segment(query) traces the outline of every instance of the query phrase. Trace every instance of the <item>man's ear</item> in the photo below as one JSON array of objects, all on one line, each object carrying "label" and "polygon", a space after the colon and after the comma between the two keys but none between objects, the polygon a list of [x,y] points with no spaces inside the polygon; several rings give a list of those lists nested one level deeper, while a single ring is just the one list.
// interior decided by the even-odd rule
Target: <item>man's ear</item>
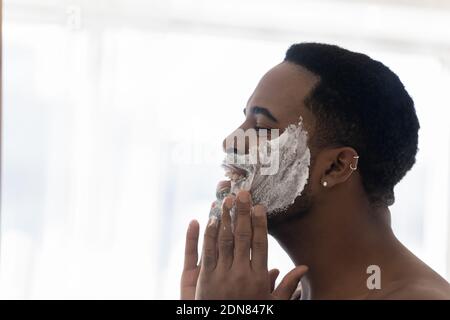
[{"label": "man's ear", "polygon": [[335,148],[324,150],[322,155],[324,163],[325,163],[320,182],[322,186],[329,188],[345,182],[349,179],[353,171],[357,170],[358,162],[358,154],[353,148],[349,147],[341,147],[339,148]]}]

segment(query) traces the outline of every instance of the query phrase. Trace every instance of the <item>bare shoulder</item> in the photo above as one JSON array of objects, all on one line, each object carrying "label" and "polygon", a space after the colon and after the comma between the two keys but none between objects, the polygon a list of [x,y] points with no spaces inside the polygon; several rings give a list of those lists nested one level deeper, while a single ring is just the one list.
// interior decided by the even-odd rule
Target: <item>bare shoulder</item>
[{"label": "bare shoulder", "polygon": [[410,281],[402,284],[397,283],[383,292],[378,298],[380,299],[395,300],[450,300],[450,285],[445,279],[425,278]]},{"label": "bare shoulder", "polygon": [[406,248],[404,246],[403,257],[396,265],[394,276],[390,277],[390,282],[388,279],[385,287],[380,290],[375,299],[406,300],[450,300],[450,284],[440,275]]}]

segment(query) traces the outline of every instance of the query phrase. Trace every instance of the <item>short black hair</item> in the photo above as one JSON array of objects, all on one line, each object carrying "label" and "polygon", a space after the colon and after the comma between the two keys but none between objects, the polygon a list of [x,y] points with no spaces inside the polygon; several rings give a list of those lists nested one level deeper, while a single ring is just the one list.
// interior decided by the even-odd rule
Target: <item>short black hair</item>
[{"label": "short black hair", "polygon": [[322,147],[333,146],[349,146],[354,148],[360,156],[358,167],[366,193],[372,203],[390,205],[394,203],[394,187],[413,166],[418,148],[418,131],[420,127],[413,101],[398,76],[382,63],[371,58],[367,55],[347,50],[335,45],[315,43],[299,43],[291,46],[287,51],[284,61],[300,65],[319,77],[318,82],[305,99],[305,105],[312,112],[316,119],[317,138],[315,142]]}]

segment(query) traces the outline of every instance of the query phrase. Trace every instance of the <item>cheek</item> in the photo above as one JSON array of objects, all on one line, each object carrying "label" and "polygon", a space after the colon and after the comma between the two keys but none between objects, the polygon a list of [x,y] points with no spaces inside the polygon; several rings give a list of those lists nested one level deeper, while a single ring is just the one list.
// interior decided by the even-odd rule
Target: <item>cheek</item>
[{"label": "cheek", "polygon": [[312,163],[309,169],[309,176],[307,186],[306,184],[305,189],[307,189],[310,194],[316,194],[319,190],[321,177],[320,176],[320,171],[314,163]]}]

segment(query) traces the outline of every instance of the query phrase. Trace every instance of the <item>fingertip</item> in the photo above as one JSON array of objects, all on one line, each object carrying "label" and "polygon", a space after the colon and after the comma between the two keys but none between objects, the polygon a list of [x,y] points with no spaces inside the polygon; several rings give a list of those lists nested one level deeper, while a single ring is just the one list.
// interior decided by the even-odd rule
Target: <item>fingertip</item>
[{"label": "fingertip", "polygon": [[193,220],[191,221],[190,221],[188,226],[186,234],[188,238],[192,238],[193,239],[198,237],[199,233],[199,224],[197,220]]},{"label": "fingertip", "polygon": [[276,268],[272,269],[268,272],[270,273],[279,275],[280,274],[280,270]]},{"label": "fingertip", "polygon": [[224,209],[231,210],[234,204],[234,197],[230,196],[225,197],[222,204]]},{"label": "fingertip", "polygon": [[215,216],[211,216],[209,219],[209,221],[207,227],[209,228],[213,228],[217,227],[219,221],[217,217]]},{"label": "fingertip", "polygon": [[296,266],[298,267],[294,268],[293,273],[294,273],[296,277],[302,277],[309,269],[306,265],[302,265],[300,266]]},{"label": "fingertip", "polygon": [[240,203],[241,203],[245,204],[250,202],[251,200],[251,196],[249,192],[244,190],[242,190],[238,192],[237,197]]},{"label": "fingertip", "polygon": [[267,208],[263,205],[257,204],[259,205],[254,206],[253,211],[255,216],[258,217],[262,217],[266,216],[267,212]]},{"label": "fingertip", "polygon": [[309,267],[305,265],[300,265],[302,266],[298,266],[298,269],[303,270],[301,271],[307,272],[309,269]]},{"label": "fingertip", "polygon": [[195,228],[199,227],[199,222],[195,219],[190,221],[188,226],[188,230],[191,230]]}]

